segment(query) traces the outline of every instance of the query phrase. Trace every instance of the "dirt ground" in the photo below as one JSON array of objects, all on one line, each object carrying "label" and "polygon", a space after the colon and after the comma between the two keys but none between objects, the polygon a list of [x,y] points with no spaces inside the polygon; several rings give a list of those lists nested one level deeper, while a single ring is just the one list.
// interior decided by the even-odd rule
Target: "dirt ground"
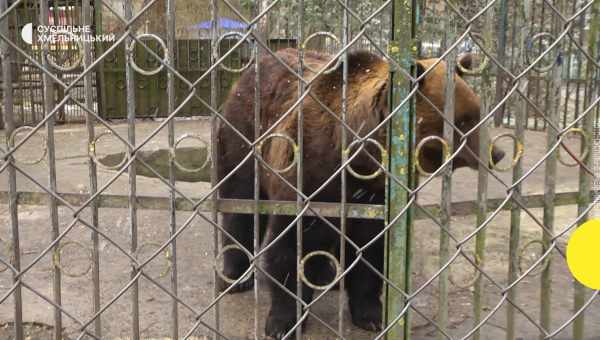
[{"label": "dirt ground", "polygon": [[[159,256],[149,263],[146,272],[165,288],[170,286],[170,270],[177,270],[178,296],[196,312],[202,312],[213,301],[213,227],[197,215],[177,239],[176,263],[169,261],[166,256]],[[62,304],[71,316],[85,322],[92,316],[92,297],[93,289],[89,258],[92,245],[90,229],[77,223],[64,239],[72,242],[63,248],[60,263],[64,270],[62,278]],[[131,264],[116,245],[128,250],[131,242],[130,218],[128,209],[100,209],[99,227],[117,245],[100,238],[100,292],[102,305],[108,304],[126,285],[131,275]],[[59,192],[87,193],[89,186],[87,159],[87,136],[83,125],[58,126],[56,133],[57,185]],[[170,337],[172,298],[143,276],[139,282],[139,318],[141,336],[145,339]],[[22,267],[27,267],[47,246],[51,236],[50,214],[46,206],[23,206],[18,211]],[[412,279],[416,290],[439,269],[438,253],[440,229],[431,221],[419,220],[414,226],[413,261]],[[248,292],[224,297],[219,304],[222,332],[231,339],[254,338],[255,294]],[[510,214],[504,210],[486,228],[487,234],[485,272],[499,285],[506,286]],[[552,285],[552,330],[557,329],[573,315],[573,278],[568,272],[564,258],[556,250],[552,255],[553,280]],[[169,212],[165,210],[139,210],[137,216],[138,243],[142,248],[137,258],[146,258],[169,236]],[[101,316],[103,339],[128,338],[132,333],[132,290],[129,289],[103,312]],[[23,288],[24,321],[31,322],[32,339],[48,339],[51,331],[39,325],[53,325],[53,307],[29,288]],[[456,338],[463,337],[473,326],[472,291],[450,285],[450,334]],[[45,297],[52,297],[52,255],[45,255],[21,278],[24,283]],[[540,275],[525,278],[517,287],[518,295],[516,303],[535,320],[539,320],[540,300]],[[453,174],[453,201],[476,200],[476,171],[461,168]],[[339,291],[327,293],[314,307],[314,313],[335,328],[337,323]],[[530,169],[544,153],[546,136],[542,133],[528,131],[524,159],[525,170]],[[434,281],[415,298],[415,308],[432,318],[436,317],[438,281]],[[482,339],[504,339],[506,323],[506,302],[482,328]],[[156,178],[137,177],[137,195],[168,197],[169,189]],[[585,310],[587,339],[600,339],[600,303],[597,299]],[[578,172],[559,164],[557,180],[557,192],[572,192],[578,189]],[[176,128],[177,137],[187,133],[201,134],[209,142],[210,126],[207,120],[177,121]],[[0,254],[7,260],[10,235],[10,222],[7,205],[0,204]],[[0,306],[0,340],[11,338],[10,332],[14,309],[13,299],[9,297]],[[475,216],[452,217],[451,230],[453,237],[460,240],[476,227]],[[435,327],[414,313],[412,323],[414,339],[432,339],[436,337]],[[501,299],[501,289],[485,278],[484,315],[490,313]],[[528,215],[522,214],[521,243],[542,238],[541,229]],[[524,194],[539,194],[544,192],[544,164],[524,182]],[[576,206],[556,207],[555,230],[562,230],[578,215]],[[518,339],[537,339],[540,330],[517,311]],[[370,339],[376,335],[352,327],[346,303],[343,299],[345,335],[346,339]],[[258,330],[262,331],[269,302],[265,284],[261,281],[257,298]],[[469,281],[474,269],[462,258],[450,267],[452,277],[459,283]],[[305,339],[333,339],[334,335],[316,320],[310,319],[306,329]],[[186,334],[196,321],[194,314],[181,304],[178,309],[180,337]],[[43,154],[36,139],[27,142],[16,156],[19,160],[33,160]],[[22,169],[45,186],[48,182],[47,165],[43,162],[35,165],[23,165]],[[440,181],[436,179],[425,188],[419,199],[422,204],[439,202]],[[209,184],[178,182],[176,187],[188,196],[199,197],[209,189]],[[108,137],[97,146],[98,154],[108,154],[123,151],[123,144]],[[127,194],[129,178],[124,174],[105,190],[110,194]],[[158,122],[140,122],[135,128],[138,144],[158,126]],[[166,130],[158,133],[142,150],[154,150],[166,147],[168,141]],[[489,196],[493,198],[504,197],[507,187],[490,177]],[[69,316],[63,315],[64,333],[67,338],[76,338],[78,326]],[[12,286],[10,271],[4,270],[0,275],[0,296],[4,296]],[[38,186],[19,174],[17,186],[19,191],[43,191]],[[59,207],[60,230],[64,231],[72,221],[72,212],[64,207]],[[99,169],[98,182],[101,187],[116,174],[113,170]],[[201,326],[192,334],[199,339],[211,335],[211,330]],[[188,212],[176,212],[177,225],[181,226],[192,214]],[[525,265],[531,262],[540,249],[533,246],[526,253]],[[201,320],[213,325],[215,308],[211,308]],[[7,171],[0,175],[0,191],[7,191]],[[571,339],[571,327],[567,327],[554,339]],[[500,173],[499,177],[507,184],[512,183],[511,173]],[[117,124],[114,128],[126,137],[127,125]],[[542,209],[531,209],[541,221]],[[466,244],[466,249],[474,250],[474,239]],[[564,251],[566,236],[559,241]],[[85,210],[83,216],[89,221],[89,211]],[[495,129],[492,136],[506,130]],[[182,143],[193,146],[196,141]]]}]

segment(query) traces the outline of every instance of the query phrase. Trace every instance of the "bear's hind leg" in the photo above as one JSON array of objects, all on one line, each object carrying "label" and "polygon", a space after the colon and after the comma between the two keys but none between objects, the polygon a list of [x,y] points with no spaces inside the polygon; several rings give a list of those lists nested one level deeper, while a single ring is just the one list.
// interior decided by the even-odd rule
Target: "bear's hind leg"
[{"label": "bear's hind leg", "polygon": [[[359,261],[346,277],[347,291],[349,299],[349,305],[353,323],[360,328],[371,331],[378,331],[382,329],[382,305],[380,297],[382,291],[383,281],[369,266],[362,261]],[[375,237],[383,228],[382,221],[349,219],[349,237],[359,246],[363,246]],[[363,252],[363,257],[374,269],[383,274],[384,246],[384,239],[381,237]],[[356,249],[346,243],[346,265],[352,263],[356,257]]]},{"label": "bear's hind leg", "polygon": [[[268,242],[264,246],[269,247],[266,253],[266,272],[292,293],[296,294],[297,261],[296,254],[296,229],[292,228],[280,239],[273,243],[273,241],[294,219],[288,216],[270,216],[268,230],[270,230]],[[271,278],[267,278],[271,297],[271,307],[266,321],[265,330],[265,335],[274,339],[281,339],[291,330],[296,323],[296,298],[292,296],[282,289],[277,283],[273,282]],[[304,284],[302,286],[302,297],[305,302],[311,302],[314,291]]]},{"label": "bear's hind leg", "polygon": [[[236,239],[247,250],[252,252],[253,248],[253,216],[246,214],[231,214],[227,213],[223,215],[223,225],[226,232]],[[223,254],[223,275],[230,279],[237,280],[249,267],[249,260],[245,253],[238,249],[236,246],[232,249],[227,251]],[[247,291],[253,287],[254,280],[250,277],[238,284],[229,291],[229,293],[237,293]],[[236,245],[225,233],[222,234],[223,240],[222,245],[225,246]],[[230,284],[219,278],[220,291],[227,289]]]},{"label": "bear's hind leg", "polygon": [[[248,251],[252,253],[254,248],[253,245],[254,234],[253,223],[253,215],[249,214],[245,214],[223,213],[221,225],[226,233],[222,233],[222,247],[234,245],[233,248],[223,253],[223,270],[222,274],[229,279],[238,279],[249,267],[249,260],[245,253],[238,249],[232,239],[233,237],[239,243]],[[224,182],[219,190],[220,198],[231,199],[252,199],[254,190],[251,177],[236,174]],[[251,277],[232,288],[228,293],[235,293],[247,291],[253,287],[254,280]],[[230,284],[219,278],[218,282],[219,290],[222,291],[228,288]],[[248,167],[245,165],[243,171]]]}]

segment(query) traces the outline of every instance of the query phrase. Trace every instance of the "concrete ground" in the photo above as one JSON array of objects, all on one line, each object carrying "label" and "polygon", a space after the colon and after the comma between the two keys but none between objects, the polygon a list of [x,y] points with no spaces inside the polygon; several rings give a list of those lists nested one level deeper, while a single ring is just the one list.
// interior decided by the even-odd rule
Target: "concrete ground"
[{"label": "concrete ground", "polygon": [[[195,217],[192,223],[177,239],[176,269],[179,288],[178,296],[197,312],[204,311],[213,299],[213,227],[200,217]],[[99,227],[115,244],[100,238],[100,292],[102,305],[107,303],[129,282],[131,269],[129,261],[118,248],[129,249],[131,239],[130,218],[128,209],[100,209]],[[91,230],[77,223],[64,239],[73,242],[63,248],[60,264],[68,274],[85,274],[77,277],[62,275],[62,299],[64,308],[81,321],[92,317],[92,276],[88,271]],[[87,137],[84,125],[58,126],[56,133],[57,187],[60,192],[87,193],[89,186],[87,159]],[[144,339],[170,337],[172,299],[146,278],[141,278],[139,284],[140,333]],[[22,266],[28,266],[47,245],[52,234],[48,207],[21,205],[18,211]],[[415,223],[412,278],[415,289],[425,283],[439,268],[438,251],[440,230],[432,221],[420,220]],[[222,331],[231,339],[254,339],[255,295],[250,292],[223,297],[219,305]],[[487,227],[485,271],[500,287],[506,285],[510,213],[502,212]],[[552,330],[557,329],[573,315],[573,278],[568,272],[564,258],[556,250],[552,255],[552,312]],[[169,236],[169,213],[165,210],[141,210],[137,212],[138,244],[143,247],[138,257],[147,258]],[[101,315],[103,338],[110,339],[131,337],[132,331],[132,292],[130,288]],[[451,285],[449,305],[450,316],[448,333],[454,338],[463,337],[473,326],[472,291]],[[21,279],[44,297],[52,297],[52,257],[46,254]],[[515,303],[535,320],[539,320],[540,300],[540,275],[526,278],[517,286],[518,297]],[[53,321],[53,307],[26,287],[23,291],[24,320],[50,325]],[[476,200],[476,171],[460,168],[453,175],[453,201]],[[544,153],[546,134],[528,131],[525,143],[524,168],[529,170]],[[333,327],[337,326],[339,292],[329,292],[314,307],[314,312]],[[430,318],[436,318],[438,281],[434,281],[415,298],[415,307]],[[482,339],[504,339],[506,323],[506,302],[482,328]],[[147,273],[162,285],[169,288],[172,266],[166,256],[159,256],[149,263]],[[169,189],[157,179],[139,176],[136,180],[138,195],[168,197]],[[176,122],[176,134],[195,133],[209,141],[210,125],[205,119]],[[578,191],[578,171],[558,165],[557,192]],[[600,314],[600,303],[594,300],[585,311],[587,339],[599,339],[600,325],[596,320]],[[11,232],[7,204],[0,204],[0,243],[2,256],[6,260]],[[0,339],[9,339],[14,306],[11,296],[0,304]],[[451,230],[453,237],[460,240],[476,227],[475,216],[452,217]],[[501,290],[486,278],[484,282],[483,311],[486,316],[501,299]],[[524,194],[540,194],[545,191],[543,164],[524,181]],[[414,339],[432,339],[436,337],[435,327],[413,313],[412,324]],[[352,326],[345,299],[341,299],[344,306],[344,336],[348,339],[374,339],[375,334],[359,330]],[[541,238],[541,229],[527,214],[522,214],[521,235],[522,243]],[[256,308],[258,330],[262,331],[269,301],[264,282],[259,284]],[[576,206],[556,207],[555,230],[563,230],[578,215]],[[517,311],[517,337],[521,339],[536,339],[540,330]],[[474,269],[462,258],[450,267],[454,282],[468,282]],[[312,318],[306,328],[305,339],[334,339],[333,334]],[[33,160],[42,155],[37,135],[31,142],[27,142],[16,156],[20,160]],[[178,309],[180,337],[186,334],[196,321],[193,313],[181,304]],[[33,165],[22,165],[22,169],[45,186],[48,182],[47,165],[43,162]],[[420,203],[439,203],[440,182],[437,178],[420,193]],[[199,197],[211,187],[206,183],[177,182],[177,188],[187,195]],[[124,145],[108,137],[97,145],[99,155],[121,152]],[[105,192],[111,194],[127,195],[130,179],[123,173]],[[138,144],[158,126],[158,122],[140,122],[135,128]],[[158,133],[142,150],[163,149],[167,144],[167,135],[165,130]],[[503,198],[507,188],[492,177],[489,182],[489,197]],[[61,232],[72,222],[72,212],[61,206],[58,215]],[[78,336],[76,323],[63,314],[64,333],[69,338]],[[20,174],[16,185],[19,191],[43,191]],[[11,287],[10,271],[0,272],[0,296],[6,294]],[[98,169],[98,182],[101,187],[115,175],[114,170]],[[30,324],[36,339],[49,338],[50,330]],[[523,265],[530,264],[540,250],[533,245],[526,253]],[[176,212],[177,226],[182,225],[190,216],[190,212]],[[193,335],[201,339],[212,333],[202,325]],[[0,192],[7,191],[7,175],[5,170],[0,176]],[[554,338],[569,340],[572,336],[570,326]],[[211,308],[202,320],[212,325],[215,309]],[[511,173],[500,173],[499,177],[507,184],[512,183]],[[126,137],[127,125],[115,124],[114,128]],[[542,209],[532,209],[532,213],[541,221]],[[474,238],[465,245],[467,250],[474,250]],[[567,238],[560,239],[560,248],[564,250]],[[196,142],[188,141],[181,146],[194,146]],[[506,130],[494,129],[493,136]],[[89,213],[86,209],[83,216],[89,221]],[[569,140],[576,147],[577,141]]]}]

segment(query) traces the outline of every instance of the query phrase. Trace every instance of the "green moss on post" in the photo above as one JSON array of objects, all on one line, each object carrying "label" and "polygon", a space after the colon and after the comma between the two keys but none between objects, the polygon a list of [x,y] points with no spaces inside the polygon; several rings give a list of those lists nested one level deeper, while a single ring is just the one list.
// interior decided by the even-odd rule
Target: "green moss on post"
[{"label": "green moss on post", "polygon": [[[414,97],[399,108],[392,119],[389,144],[391,173],[405,185],[410,187],[413,180],[412,147],[414,143],[413,129],[414,123]],[[388,279],[405,292],[409,292],[410,282],[410,229],[412,222],[412,207],[402,215],[395,223],[386,236],[386,271]],[[417,1],[401,0],[393,1],[392,40],[390,44],[390,54],[405,70],[411,70],[416,47],[414,43],[417,7]],[[410,321],[408,311],[404,311],[407,302],[402,293],[387,285],[386,290],[386,326],[392,325],[387,335],[387,339],[410,339]],[[405,209],[409,201],[409,192],[393,181],[388,181],[389,185],[386,197],[387,217],[386,222],[391,221]],[[411,81],[397,71],[392,77],[392,111],[407,98],[411,89]],[[398,317],[404,312],[404,317]]]}]

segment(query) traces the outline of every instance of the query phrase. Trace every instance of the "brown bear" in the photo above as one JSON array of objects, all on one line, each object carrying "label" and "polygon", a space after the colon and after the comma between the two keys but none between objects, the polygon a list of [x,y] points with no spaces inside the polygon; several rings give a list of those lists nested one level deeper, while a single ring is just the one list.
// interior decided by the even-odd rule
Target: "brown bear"
[{"label": "brown bear", "polygon": [[[303,179],[301,192],[315,202],[341,202],[340,166],[342,157],[341,140],[343,126],[340,122],[342,107],[342,64],[316,77],[315,73],[331,59],[330,55],[305,51],[303,76],[311,84],[307,89],[315,98],[307,95],[302,101],[303,162],[302,173]],[[287,66],[268,54],[260,58],[260,136],[273,127],[269,134],[283,135],[290,138],[271,137],[264,140],[259,150],[264,163],[260,172],[260,199],[296,201],[297,196],[296,185],[297,168],[291,165],[295,154],[289,139],[298,141],[298,109],[291,109],[299,99],[298,78],[293,74],[299,67],[299,50],[287,49],[276,53]],[[218,173],[220,198],[249,199],[254,198],[254,158],[250,156],[252,149],[248,142],[255,141],[255,70],[251,68],[244,72],[225,103],[223,115],[227,122],[221,121],[218,131]],[[365,50],[348,54],[346,125],[361,137],[372,131],[388,114],[389,64],[382,58]],[[372,269],[383,272],[384,245],[382,236],[362,253],[364,261],[357,262],[345,278],[353,324],[364,329],[375,331],[382,328],[382,280]],[[265,255],[266,272],[291,292],[296,292],[297,269],[295,216],[261,215],[261,233],[269,247]],[[268,278],[271,295],[271,307],[265,329],[266,336],[280,339],[296,325],[296,299]],[[317,250],[331,251],[339,248],[340,220],[335,218],[322,219],[308,216],[303,219],[302,246],[304,255]],[[480,121],[480,100],[457,71],[455,82],[455,123],[464,133]],[[385,227],[382,221],[359,219],[347,219],[346,265],[354,262],[357,249],[372,240]],[[347,174],[346,202],[355,203],[384,204],[384,175],[366,181]],[[231,245],[234,239],[252,253],[253,247],[253,215],[224,213],[222,223],[224,227],[223,245]],[[442,136],[443,119],[422,96],[416,100],[417,122],[417,141],[428,135]],[[443,112],[446,65],[440,62],[420,83],[421,93]],[[361,174],[373,173],[379,167],[374,160],[380,160],[380,152],[369,142],[350,164],[354,171]],[[239,278],[249,267],[249,258],[240,251],[229,251],[224,254],[223,274],[232,279]],[[305,274],[313,283],[326,284],[332,281],[332,272],[326,258],[316,255],[305,268]],[[479,136],[475,133],[469,136],[467,143],[473,153],[461,152],[453,161],[453,167],[469,166],[475,168],[478,164]],[[442,152],[440,143],[427,143],[423,149],[421,164],[426,171],[433,171],[442,164]],[[434,63],[435,59],[417,61],[417,70],[420,75]],[[370,137],[385,146],[386,133],[383,127]],[[313,290],[303,283],[302,298],[307,304],[312,300]],[[229,291],[238,292],[251,288],[253,280],[246,280]],[[495,149],[492,156],[496,162],[502,158],[503,152]],[[460,59],[464,67],[470,67],[470,57]],[[347,143],[356,140],[356,136],[348,132]],[[455,139],[458,147],[458,134]]]}]

